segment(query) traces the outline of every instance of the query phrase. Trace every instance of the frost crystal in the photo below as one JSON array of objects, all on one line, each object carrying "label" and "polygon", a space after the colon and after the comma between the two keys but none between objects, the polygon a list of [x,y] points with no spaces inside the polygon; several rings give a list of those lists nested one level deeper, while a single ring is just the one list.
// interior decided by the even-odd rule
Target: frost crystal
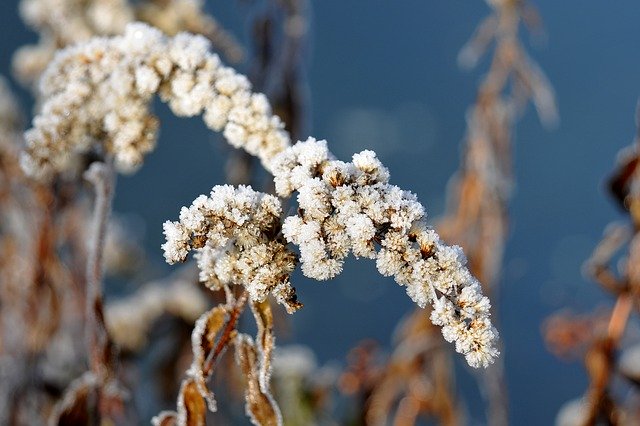
[{"label": "frost crystal", "polygon": [[280,228],[281,206],[279,200],[273,196],[253,191],[250,187],[242,186],[237,188],[225,185],[214,187],[209,197],[202,195],[195,200],[189,208],[183,207],[178,222],[167,221],[164,225],[166,241],[162,246],[166,261],[171,264],[185,260],[190,251],[195,250],[202,282],[214,290],[226,285],[244,285],[252,301],[262,302],[270,292],[291,313],[301,306],[297,301],[295,291],[289,282],[289,276],[296,264],[295,256],[287,247],[283,238],[279,236]]},{"label": "frost crystal", "polygon": [[286,218],[283,227],[283,234],[287,240],[299,246],[303,273],[309,277],[321,280],[332,278],[341,272],[344,259],[351,251],[355,256],[376,259],[377,268],[384,276],[393,276],[400,285],[406,286],[408,295],[420,306],[433,305],[432,321],[441,327],[446,341],[455,342],[455,350],[463,354],[472,367],[488,366],[498,354],[495,344],[498,336],[490,321],[490,301],[482,295],[480,285],[466,267],[466,258],[459,247],[445,245],[436,233],[424,224],[425,210],[414,195],[388,183],[389,173],[371,150],[354,155],[351,164],[334,160],[325,143],[311,138],[287,149],[274,160],[272,166],[279,195],[286,197],[298,191],[299,215]]},{"label": "frost crystal", "polygon": [[42,76],[41,91],[45,101],[40,112],[33,120],[33,127],[25,135],[27,146],[21,160],[23,168],[30,175],[44,178],[66,169],[74,153],[94,150],[113,155],[120,171],[132,171],[141,164],[145,155],[155,147],[158,121],[149,109],[155,93],[179,116],[193,116],[203,113],[204,121],[211,129],[222,132],[230,144],[260,158],[267,168],[271,159],[291,143],[280,119],[272,114],[270,106],[264,95],[251,92],[251,86],[247,78],[222,65],[217,55],[210,53],[210,44],[204,37],[183,33],[171,38],[164,36],[160,31],[140,23],[127,25],[124,35],[110,38],[98,38],[61,50]]}]

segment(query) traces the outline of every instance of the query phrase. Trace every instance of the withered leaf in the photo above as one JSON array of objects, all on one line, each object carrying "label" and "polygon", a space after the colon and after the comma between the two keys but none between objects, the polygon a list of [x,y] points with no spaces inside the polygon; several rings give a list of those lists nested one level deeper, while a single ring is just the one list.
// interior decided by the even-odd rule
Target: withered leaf
[{"label": "withered leaf", "polygon": [[201,394],[197,385],[192,378],[186,378],[182,383],[178,400],[177,426],[206,426],[207,403]]},{"label": "withered leaf", "polygon": [[240,334],[235,338],[236,360],[246,381],[245,398],[246,402],[245,409],[253,424],[263,426],[271,426],[282,425],[282,419],[280,410],[270,392],[264,392],[261,388],[259,378],[259,374],[260,367],[258,363],[258,354],[255,346],[250,336],[244,334]]},{"label": "withered leaf", "polygon": [[257,327],[256,344],[260,358],[259,381],[260,387],[262,392],[269,392],[270,384],[269,384],[271,372],[271,361],[275,344],[275,337],[273,331],[273,316],[269,300],[261,302],[251,302],[251,308],[255,318]]},{"label": "withered leaf", "polygon": [[[226,307],[219,305],[202,315],[196,323],[196,327],[193,332],[198,334],[200,339],[200,344],[206,356],[214,348],[215,340],[218,333],[224,325],[226,316]],[[199,330],[197,325],[202,321],[204,328]]]},{"label": "withered leaf", "polygon": [[178,414],[173,411],[161,411],[158,415],[153,417],[151,421],[153,426],[177,426],[177,418]]},{"label": "withered leaf", "polygon": [[192,341],[193,361],[188,373],[192,379],[201,395],[206,399],[208,407],[212,411],[216,411],[216,404],[213,393],[208,389],[203,371],[205,361],[215,346],[217,335],[224,326],[227,315],[227,310],[222,304],[204,313],[196,322],[192,334]]},{"label": "withered leaf", "polygon": [[65,392],[63,399],[56,404],[49,420],[49,425],[68,426],[83,424],[90,424],[97,411],[98,392],[98,382],[94,374],[90,372],[87,372],[71,383]]}]

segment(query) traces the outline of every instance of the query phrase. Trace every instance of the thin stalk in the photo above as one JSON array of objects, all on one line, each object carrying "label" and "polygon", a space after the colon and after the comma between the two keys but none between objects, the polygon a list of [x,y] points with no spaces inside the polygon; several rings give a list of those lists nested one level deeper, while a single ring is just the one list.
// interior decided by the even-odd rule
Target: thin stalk
[{"label": "thin stalk", "polygon": [[103,288],[104,250],[108,223],[112,208],[112,203],[115,186],[115,175],[112,163],[109,161],[104,163],[100,162],[93,163],[85,173],[83,177],[93,185],[95,192],[95,204],[90,239],[87,246],[87,259],[86,282],[87,287],[85,311],[86,315],[86,340],[91,371],[99,377],[103,377],[110,372],[112,360],[111,348],[105,324],[103,305]]},{"label": "thin stalk", "polygon": [[209,354],[204,362],[203,375],[208,379],[213,371],[220,355],[227,347],[233,336],[233,331],[235,330],[237,322],[245,307],[248,297],[248,292],[245,290],[237,299],[231,311],[229,318],[215,347]]}]

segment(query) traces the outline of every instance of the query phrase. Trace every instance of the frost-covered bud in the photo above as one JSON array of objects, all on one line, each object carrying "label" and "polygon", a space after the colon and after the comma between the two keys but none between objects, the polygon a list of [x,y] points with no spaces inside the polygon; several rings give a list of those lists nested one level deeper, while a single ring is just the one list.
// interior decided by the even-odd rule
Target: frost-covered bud
[{"label": "frost-covered bud", "polygon": [[375,250],[374,241],[376,230],[372,220],[364,214],[357,214],[346,221],[346,229],[352,242],[352,248],[355,256],[364,257],[375,258]]},{"label": "frost-covered bud", "polygon": [[383,166],[381,162],[376,158],[376,153],[370,150],[366,150],[353,155],[352,159],[353,165],[363,174],[358,179],[367,182],[376,183],[378,182],[383,183],[387,183],[389,178],[389,173],[387,168]]},{"label": "frost-covered bud", "polygon": [[308,184],[301,188],[297,196],[299,207],[309,216],[314,218],[323,219],[330,214],[332,207],[330,201],[330,194],[326,184],[318,178],[309,180]]}]

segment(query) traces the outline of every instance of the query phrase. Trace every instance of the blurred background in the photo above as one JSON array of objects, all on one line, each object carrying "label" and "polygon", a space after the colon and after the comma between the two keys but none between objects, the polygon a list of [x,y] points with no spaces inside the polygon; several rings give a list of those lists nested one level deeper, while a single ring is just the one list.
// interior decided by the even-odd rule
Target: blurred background
[{"label": "blurred background", "polygon": [[[582,394],[588,382],[581,363],[560,361],[546,350],[540,331],[545,317],[562,307],[584,312],[612,304],[608,297],[581,274],[581,266],[600,238],[606,224],[622,216],[603,189],[603,179],[612,171],[618,150],[630,143],[635,132],[634,113],[640,89],[640,55],[636,54],[640,32],[640,6],[633,1],[600,2],[536,0],[535,4],[543,20],[544,36],[522,37],[556,91],[561,123],[554,129],[544,130],[530,107],[516,127],[514,149],[515,190],[510,206],[511,221],[498,303],[512,424],[551,424],[561,404]],[[478,83],[488,65],[486,58],[472,72],[460,70],[455,58],[478,24],[491,11],[483,1],[441,0],[415,1],[350,1],[325,0],[312,3],[310,40],[305,52],[309,106],[305,134],[327,140],[333,152],[342,160],[363,149],[373,149],[390,169],[393,183],[416,193],[434,220],[444,211],[447,184],[459,165],[467,108],[474,102]],[[164,105],[155,107],[162,121],[159,147],[148,157],[143,168],[133,176],[119,178],[114,210],[137,216],[152,265],[150,275],[163,276],[171,269],[162,260],[162,221],[177,218],[179,208],[224,180],[224,164],[230,149],[220,136],[208,131],[199,118],[186,120],[173,117]],[[308,344],[321,362],[343,362],[348,351],[362,339],[373,338],[388,348],[397,322],[414,309],[411,300],[391,279],[380,276],[371,261],[350,261],[340,277],[320,284],[298,274],[293,280],[306,307],[291,319],[291,333],[277,342]],[[11,77],[11,55],[17,47],[37,40],[19,18],[16,0],[0,1],[0,74]],[[251,2],[207,0],[207,10],[244,42],[251,35],[247,23]],[[475,383],[459,358],[459,389],[465,398],[471,424],[483,423],[483,407]],[[12,85],[28,111],[33,107],[29,93],[16,84]]]}]

